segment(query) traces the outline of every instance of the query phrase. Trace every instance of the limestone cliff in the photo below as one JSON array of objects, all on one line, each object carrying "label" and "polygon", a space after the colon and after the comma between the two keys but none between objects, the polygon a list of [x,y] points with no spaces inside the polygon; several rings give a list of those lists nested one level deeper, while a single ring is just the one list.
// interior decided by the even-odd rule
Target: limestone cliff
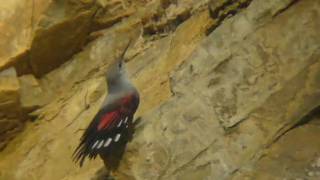
[{"label": "limestone cliff", "polygon": [[[119,179],[151,180],[156,179],[200,180],[249,179],[320,179],[319,135],[320,75],[320,2],[312,0],[138,0],[14,0],[0,5],[0,126],[0,180],[23,180],[27,179],[70,180],[105,179],[107,175]],[[100,159],[89,162],[81,169],[72,162],[71,155],[82,133],[97,111],[106,92],[106,85],[103,76],[107,68],[129,39],[135,40],[126,54],[128,70],[142,97],[137,117],[139,121],[133,141],[129,143],[118,170],[111,173],[105,171]]]}]

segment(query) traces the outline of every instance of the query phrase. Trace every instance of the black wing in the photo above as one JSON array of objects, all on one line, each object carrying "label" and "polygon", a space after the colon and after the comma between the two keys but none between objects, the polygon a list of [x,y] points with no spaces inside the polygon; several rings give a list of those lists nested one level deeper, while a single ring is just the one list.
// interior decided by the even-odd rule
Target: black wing
[{"label": "black wing", "polygon": [[73,156],[74,161],[82,166],[86,157],[90,159],[94,159],[99,154],[108,154],[112,152],[117,150],[117,145],[126,144],[128,140],[131,136],[133,131],[133,126],[132,122],[134,114],[139,104],[139,98],[135,95],[130,95],[121,99],[111,107],[112,106],[107,106],[100,110],[88,127],[84,133],[81,138],[81,142],[75,150]]}]

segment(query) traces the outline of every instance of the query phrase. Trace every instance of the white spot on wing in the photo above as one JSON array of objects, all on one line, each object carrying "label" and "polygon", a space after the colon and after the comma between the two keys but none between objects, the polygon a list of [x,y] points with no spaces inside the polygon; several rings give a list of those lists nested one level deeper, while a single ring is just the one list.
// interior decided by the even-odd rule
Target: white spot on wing
[{"label": "white spot on wing", "polygon": [[126,125],[128,118],[128,117],[126,117],[124,122]]},{"label": "white spot on wing", "polygon": [[107,138],[109,139],[105,142],[104,147],[110,146],[108,145],[111,143],[112,139],[111,138]]},{"label": "white spot on wing", "polygon": [[94,145],[92,146],[92,150],[93,149],[98,145],[99,141],[98,139],[97,141],[95,141]]},{"label": "white spot on wing", "polygon": [[121,120],[117,126],[118,127],[120,127],[122,123],[122,118]]},{"label": "white spot on wing", "polygon": [[99,144],[97,148],[97,149],[101,148],[104,142],[104,140],[102,140]]},{"label": "white spot on wing", "polygon": [[114,141],[116,142],[120,139],[121,135],[122,134],[118,133],[115,138]]}]

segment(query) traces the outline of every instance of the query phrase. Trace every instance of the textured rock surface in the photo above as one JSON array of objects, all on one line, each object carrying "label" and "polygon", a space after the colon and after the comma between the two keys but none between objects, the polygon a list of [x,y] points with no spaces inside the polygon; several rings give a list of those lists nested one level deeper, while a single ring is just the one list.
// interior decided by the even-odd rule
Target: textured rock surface
[{"label": "textured rock surface", "polygon": [[20,130],[23,124],[20,119],[22,116],[22,110],[20,106],[19,100],[20,96],[19,92],[20,88],[19,83],[16,72],[13,67],[0,72],[0,132],[1,136],[0,137],[1,141],[0,145],[0,149],[3,149],[10,139],[12,139],[14,134],[19,130]]},{"label": "textured rock surface", "polygon": [[[71,155],[84,129],[96,113],[105,94],[105,81],[102,76],[106,68],[130,38],[135,41],[126,54],[129,73],[141,94],[141,105],[137,114],[141,119],[134,139],[129,145],[119,169],[111,174],[119,179],[180,179],[184,180],[205,179],[255,179],[290,178],[316,178],[318,171],[318,159],[319,143],[316,138],[318,134],[319,124],[313,123],[291,129],[319,107],[320,90],[320,3],[316,1],[275,0],[271,1],[256,0],[186,1],[175,0],[139,1],[71,0],[67,1],[47,1],[44,15],[33,34],[25,53],[14,52],[18,74],[32,73],[15,78],[17,83],[16,95],[21,107],[28,111],[35,109],[31,114],[35,121],[27,123],[25,129],[0,152],[0,179],[46,179],[50,180],[95,179],[101,178],[103,163],[99,160],[88,162],[81,170],[72,162]],[[298,137],[302,140],[310,138],[310,142],[305,150],[300,156],[293,153],[302,149],[292,144]],[[0,118],[0,133],[17,126],[10,123],[8,118]],[[286,161],[286,156],[296,158],[296,164],[291,160]],[[280,157],[282,165],[277,164],[276,157]],[[281,165],[288,167],[283,171]]]},{"label": "textured rock surface", "polygon": [[269,150],[267,150],[262,158],[258,162],[254,167],[249,167],[242,171],[237,173],[237,174],[233,179],[305,179],[315,180],[319,179],[320,175],[320,165],[319,150],[320,146],[319,133],[319,108],[316,114],[309,114],[305,117],[309,124],[302,125],[288,132],[276,142],[272,146]]},{"label": "textured rock surface", "polygon": [[32,75],[30,74],[26,75],[24,75],[20,77],[19,76],[20,90],[20,104],[23,109],[27,112],[29,112],[47,103],[47,102],[49,98],[48,97],[44,97],[46,94],[43,90],[37,79]]},{"label": "textured rock surface", "polygon": [[[136,137],[132,147],[133,154],[127,154],[131,165],[131,173],[123,172],[137,179],[201,179],[206,178],[213,179],[217,177],[228,178],[235,172],[254,161],[260,156],[260,152],[276,138],[298,121],[308,112],[319,105],[319,53],[317,26],[317,21],[310,21],[302,26],[298,17],[306,17],[300,20],[319,18],[319,11],[315,10],[319,3],[309,1],[299,2],[286,11],[274,17],[272,21],[263,23],[257,20],[260,14],[266,14],[273,5],[265,1],[253,1],[247,11],[228,20],[205,39],[192,55],[173,75],[172,85],[174,97],[144,118],[148,122],[143,131]],[[265,12],[256,13],[257,6],[265,8]],[[301,11],[301,8],[309,7],[311,11]],[[308,25],[308,33],[303,33]]]},{"label": "textured rock surface", "polygon": [[[5,108],[11,109],[16,109],[19,103],[19,82],[15,71],[14,68],[10,68],[0,72],[0,97],[0,108],[3,109],[7,109]],[[15,112],[14,110],[12,111]]]},{"label": "textured rock surface", "polygon": [[40,19],[40,15],[41,15],[48,5],[50,1],[46,0],[36,0],[38,1],[30,0],[12,0],[10,1],[6,1],[1,3],[0,7],[1,11],[0,16],[0,48],[0,68],[1,70],[7,67],[14,61],[14,57],[21,53],[25,52],[30,46],[32,39],[33,33],[37,23]]}]

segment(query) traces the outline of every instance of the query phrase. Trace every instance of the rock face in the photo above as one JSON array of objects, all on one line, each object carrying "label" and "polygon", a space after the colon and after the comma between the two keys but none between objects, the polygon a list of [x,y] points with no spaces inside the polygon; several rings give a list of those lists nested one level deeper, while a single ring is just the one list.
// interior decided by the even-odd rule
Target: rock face
[{"label": "rock face", "polygon": [[[307,118],[310,122],[301,126],[299,126],[289,132],[272,145],[272,147],[266,151],[263,157],[255,164],[255,168],[248,168],[236,174],[236,176],[232,179],[278,179],[282,178],[293,179],[306,179],[315,180],[319,179],[320,175],[319,168],[320,170],[320,161],[318,152],[320,147],[319,134],[319,113],[315,114],[309,114]],[[307,136],[307,140],[305,139]]]},{"label": "rock face", "polygon": [[[12,67],[0,75],[0,105],[3,111],[0,121],[0,137],[3,149],[0,153],[0,179],[64,179],[102,179],[108,173],[103,171],[103,163],[99,160],[87,162],[81,170],[71,161],[71,155],[83,131],[97,111],[106,92],[104,76],[107,67],[130,38],[135,41],[126,54],[128,70],[141,95],[141,104],[137,113],[142,122],[137,125],[134,139],[129,144],[118,170],[110,174],[117,179],[179,179],[183,180],[212,179],[293,179],[298,178],[319,179],[319,158],[317,153],[320,149],[318,138],[319,126],[318,119],[320,99],[320,3],[316,1],[275,0],[271,1],[256,0],[184,1],[177,0],[135,1],[105,0],[57,1],[42,0],[32,12],[36,12],[38,18],[30,35],[21,46],[24,51],[12,51],[3,62],[3,68]],[[16,128],[24,126],[24,130],[17,134]],[[11,35],[6,41],[20,37]],[[9,5],[25,7],[16,2]],[[9,116],[18,112],[23,116]],[[4,20],[0,25],[8,26]]]},{"label": "rock face", "polygon": [[[263,23],[257,20],[259,16],[268,12],[273,5],[264,1],[253,1],[246,11],[226,21],[206,38],[185,62],[172,75],[172,91],[176,95],[153,112],[143,118],[147,123],[144,129],[136,138],[132,146],[133,154],[129,154],[131,173],[133,179],[214,179],[219,176],[223,179],[228,179],[236,172],[260,157],[260,152],[280,135],[301,119],[308,112],[319,106],[319,56],[319,46],[313,41],[319,41],[316,28],[318,24],[313,20],[301,27],[297,17],[305,17],[303,20],[315,18],[313,10],[301,12],[301,8],[314,8],[320,3],[301,2],[294,5],[286,11],[274,17],[272,21]],[[287,6],[283,1],[279,1],[278,5]],[[302,33],[306,28],[308,29],[308,33]],[[260,13],[255,12],[260,6]],[[286,34],[285,39],[282,34]]]},{"label": "rock face", "polygon": [[1,117],[0,124],[0,132],[1,136],[0,137],[1,141],[0,145],[0,149],[3,149],[10,139],[14,137],[13,135],[22,127],[23,123],[20,119],[22,116],[22,110],[19,104],[19,97],[20,99],[19,91],[20,87],[16,72],[13,67],[8,69],[0,72],[0,119]]},{"label": "rock face", "polygon": [[0,18],[0,44],[1,48],[0,53],[0,70],[4,69],[12,64],[14,57],[26,51],[30,45],[32,39],[34,28],[39,20],[41,15],[46,8],[49,1],[45,0],[39,0],[35,1],[31,0],[14,0],[10,1],[1,3],[0,7],[1,11]]}]

